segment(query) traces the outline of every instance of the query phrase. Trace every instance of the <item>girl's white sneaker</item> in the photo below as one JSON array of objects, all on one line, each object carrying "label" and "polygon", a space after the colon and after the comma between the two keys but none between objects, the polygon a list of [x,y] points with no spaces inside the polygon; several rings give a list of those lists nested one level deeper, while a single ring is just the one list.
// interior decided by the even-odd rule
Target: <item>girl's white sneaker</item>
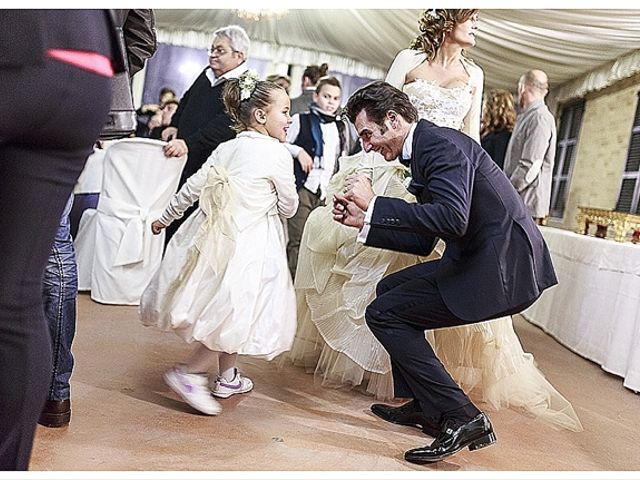
[{"label": "girl's white sneaker", "polygon": [[253,389],[254,385],[250,378],[242,376],[235,368],[235,374],[234,379],[230,382],[223,378],[218,376],[211,393],[215,396],[221,398],[228,398],[233,395],[249,392]]},{"label": "girl's white sneaker", "polygon": [[218,401],[213,398],[208,387],[208,376],[199,374],[190,374],[184,373],[174,367],[164,373],[164,379],[168,386],[193,408],[207,415],[219,415],[222,411],[222,407]]}]

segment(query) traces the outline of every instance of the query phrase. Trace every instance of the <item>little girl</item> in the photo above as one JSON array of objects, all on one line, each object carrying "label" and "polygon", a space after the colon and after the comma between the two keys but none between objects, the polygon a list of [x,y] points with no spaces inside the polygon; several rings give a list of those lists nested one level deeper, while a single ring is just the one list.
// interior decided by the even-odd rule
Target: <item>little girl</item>
[{"label": "little girl", "polygon": [[[290,154],[283,145],[291,119],[289,115],[290,101],[284,89],[275,83],[259,80],[254,72],[247,72],[238,78],[228,80],[223,93],[224,104],[238,134],[236,138],[220,145],[203,165],[175,195],[161,217],[151,225],[153,233],[157,234],[199,199],[199,207],[181,226],[169,243],[161,265],[142,295],[140,309],[142,323],[173,331],[189,343],[196,342],[197,346],[186,363],[176,365],[164,374],[165,381],[185,402],[204,414],[217,415],[223,408],[211,395],[222,398],[250,391],[254,383],[235,368],[237,354],[257,356],[270,360],[291,347],[296,329],[295,295],[287,266],[283,225],[280,217],[289,218],[296,213],[298,202]],[[211,391],[207,373],[218,360],[219,374]]]}]

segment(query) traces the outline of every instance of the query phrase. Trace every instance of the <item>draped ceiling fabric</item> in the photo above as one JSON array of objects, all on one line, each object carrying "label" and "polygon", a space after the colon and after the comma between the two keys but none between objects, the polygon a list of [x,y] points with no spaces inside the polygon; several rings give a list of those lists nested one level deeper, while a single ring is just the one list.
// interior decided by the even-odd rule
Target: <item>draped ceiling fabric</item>
[{"label": "draped ceiling fabric", "polygon": [[[513,9],[509,10],[481,10],[476,46],[468,53],[485,71],[485,88],[505,88],[513,91],[521,74],[532,67],[541,69],[548,73],[553,95],[560,101],[582,96],[640,72],[640,10],[578,10]],[[299,65],[327,62],[332,70],[370,78],[382,78],[397,52],[407,47],[418,32],[417,21],[421,11],[413,9],[386,10],[382,9],[365,9],[323,10],[305,9],[289,10],[285,15],[256,21],[239,18],[235,10],[156,10],[160,42],[206,49],[210,45],[213,29],[235,23],[244,27],[252,40],[251,55],[257,58],[271,58],[281,62]]]}]

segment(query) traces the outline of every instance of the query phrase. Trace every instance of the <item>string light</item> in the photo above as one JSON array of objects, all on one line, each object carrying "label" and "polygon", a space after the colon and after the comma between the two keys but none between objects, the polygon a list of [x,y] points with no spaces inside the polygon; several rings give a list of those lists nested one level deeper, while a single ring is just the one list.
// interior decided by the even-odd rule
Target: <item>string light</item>
[{"label": "string light", "polygon": [[286,14],[289,11],[286,9],[237,9],[237,15],[241,18],[255,21],[259,21],[263,19],[270,18],[274,17],[279,18]]}]

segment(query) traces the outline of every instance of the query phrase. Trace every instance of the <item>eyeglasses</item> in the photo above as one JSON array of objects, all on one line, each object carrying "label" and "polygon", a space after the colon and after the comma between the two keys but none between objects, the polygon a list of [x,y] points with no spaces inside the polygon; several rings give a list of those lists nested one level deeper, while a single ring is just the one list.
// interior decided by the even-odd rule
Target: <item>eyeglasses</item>
[{"label": "eyeglasses", "polygon": [[219,56],[217,57],[223,56],[229,53],[240,53],[235,50],[225,50],[224,48],[220,47],[210,47],[207,51],[208,55],[211,56]]}]

